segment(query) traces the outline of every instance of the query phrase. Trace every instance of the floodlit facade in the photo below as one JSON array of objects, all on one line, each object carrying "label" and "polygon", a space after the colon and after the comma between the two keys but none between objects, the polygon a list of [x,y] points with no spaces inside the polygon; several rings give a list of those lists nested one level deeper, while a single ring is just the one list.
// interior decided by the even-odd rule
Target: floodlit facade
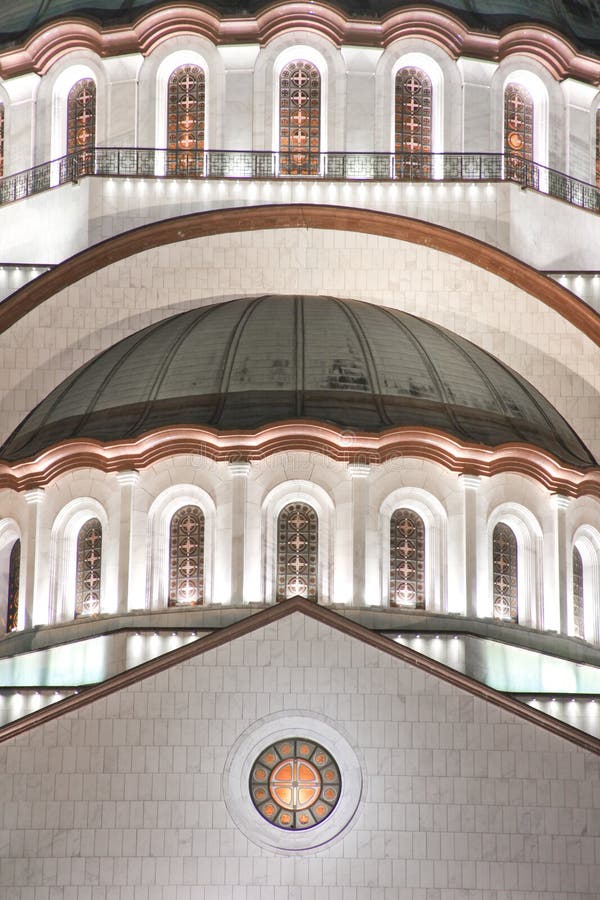
[{"label": "floodlit facade", "polygon": [[596,250],[600,240],[600,27],[593,4],[541,3],[519,11],[478,0],[467,12],[452,4],[279,3],[273,6],[144,2],[11,3],[0,9],[0,370],[0,900],[294,900],[523,900],[597,898],[600,881],[600,366],[600,284]]}]

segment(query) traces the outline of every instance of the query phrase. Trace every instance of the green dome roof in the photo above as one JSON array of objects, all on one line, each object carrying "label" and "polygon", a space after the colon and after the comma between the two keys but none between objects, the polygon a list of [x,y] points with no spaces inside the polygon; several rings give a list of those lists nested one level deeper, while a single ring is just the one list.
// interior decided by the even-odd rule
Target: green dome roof
[{"label": "green dome roof", "polygon": [[[600,51],[600,0],[435,0],[424,5],[446,10],[458,16],[469,26],[478,30],[498,32],[509,26],[524,22],[549,26],[560,32],[578,46],[597,53]],[[135,22],[140,16],[154,8],[165,5],[165,0],[3,0],[0,4],[0,46],[23,41],[32,33],[45,24],[65,17],[80,16],[89,18],[105,26],[123,25]],[[414,0],[327,0],[327,4],[338,8],[348,15],[354,17],[379,18],[393,10],[415,5]],[[222,16],[242,17],[251,15],[272,4],[267,0],[185,0],[187,4],[209,7]]]},{"label": "green dome roof", "polygon": [[7,441],[0,453],[9,462],[29,457],[62,440],[84,437],[107,441],[131,438],[158,427],[178,425],[206,425],[223,430],[254,429],[273,422],[292,419],[310,419],[331,423],[341,428],[375,432],[399,426],[430,426],[469,441],[491,446],[514,441],[538,445],[567,463],[579,466],[594,465],[593,458],[562,417],[530,384],[491,355],[447,330],[406,313],[366,303],[326,297],[269,295],[258,298],[245,298],[188,311],[156,323],[112,346],[75,372],[34,409]]}]

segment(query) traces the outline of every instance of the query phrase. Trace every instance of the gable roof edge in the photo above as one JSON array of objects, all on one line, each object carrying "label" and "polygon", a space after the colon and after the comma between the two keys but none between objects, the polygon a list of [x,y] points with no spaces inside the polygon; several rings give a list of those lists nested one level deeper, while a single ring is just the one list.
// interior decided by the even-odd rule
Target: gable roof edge
[{"label": "gable roof edge", "polygon": [[388,655],[392,656],[521,718],[596,755],[600,755],[600,740],[566,723],[554,718],[472,678],[344,617],[341,613],[298,597],[268,607],[199,639],[123,672],[19,719],[0,727],[0,743],[22,734],[138,682],[251,633],[298,612]]}]

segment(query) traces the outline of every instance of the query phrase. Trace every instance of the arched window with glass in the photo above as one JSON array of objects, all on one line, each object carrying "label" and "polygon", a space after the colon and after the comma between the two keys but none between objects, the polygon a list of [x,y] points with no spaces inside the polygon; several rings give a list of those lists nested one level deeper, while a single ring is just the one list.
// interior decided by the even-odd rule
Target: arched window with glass
[{"label": "arched window with glass", "polygon": [[194,505],[186,505],[178,510],[171,519],[169,533],[169,606],[180,606],[199,605],[203,603],[205,587],[204,552],[205,520],[202,510]]},{"label": "arched window with glass", "polygon": [[504,148],[506,171],[507,175],[521,181],[527,176],[529,169],[525,163],[532,161],[534,156],[534,106],[532,97],[528,90],[519,83],[510,83],[506,85],[504,96]]},{"label": "arched window with glass", "polygon": [[67,153],[74,158],[72,164],[77,175],[90,174],[94,172],[94,152],[96,141],[96,84],[92,78],[84,78],[77,82],[71,89],[68,95],[67,106]]},{"label": "arched window with glass", "polygon": [[279,147],[280,155],[279,170],[281,174],[294,175],[303,175],[318,174],[320,170],[321,87],[320,74],[316,66],[305,60],[293,60],[282,69],[279,82]]},{"label": "arched window with glass", "polygon": [[97,615],[100,611],[101,591],[102,544],[102,527],[100,521],[96,518],[91,518],[82,525],[77,538],[76,554],[75,616]]},{"label": "arched window with glass", "polygon": [[500,522],[494,527],[492,539],[492,547],[493,617],[500,620],[518,622],[518,549],[516,536],[513,531],[507,524]]},{"label": "arched window with glass", "polygon": [[314,509],[306,503],[294,502],[284,507],[279,514],[277,526],[277,584],[276,597],[277,601],[283,601],[292,597],[300,596],[312,601],[318,600],[318,518]]},{"label": "arched window with glass", "polygon": [[4,144],[5,126],[5,110],[4,105],[0,102],[0,177],[4,176],[4,166],[5,148]]},{"label": "arched window with glass", "polygon": [[600,188],[600,108],[596,110],[595,123],[595,186]]},{"label": "arched window with glass", "polygon": [[18,538],[12,546],[9,558],[9,564],[7,594],[7,622],[6,627],[7,633],[16,630],[18,626],[19,602],[20,578],[21,546],[21,542]]},{"label": "arched window with glass", "polygon": [[413,608],[425,608],[425,526],[422,518],[411,509],[399,508],[393,512],[390,522],[390,561],[389,584],[389,605]]},{"label": "arched window with glass", "polygon": [[195,176],[202,175],[204,171],[204,152],[206,103],[205,96],[205,73],[198,65],[181,65],[174,70],[169,78],[167,88],[167,174],[177,176]]},{"label": "arched window with glass", "polygon": [[417,179],[427,179],[431,177],[432,127],[432,83],[427,73],[416,67],[399,68],[395,80],[395,105],[394,124],[395,136],[394,140],[396,176],[400,178]]},{"label": "arched window with glass", "polygon": [[575,545],[572,551],[572,593],[573,633],[575,637],[584,638],[584,567],[581,553]]}]

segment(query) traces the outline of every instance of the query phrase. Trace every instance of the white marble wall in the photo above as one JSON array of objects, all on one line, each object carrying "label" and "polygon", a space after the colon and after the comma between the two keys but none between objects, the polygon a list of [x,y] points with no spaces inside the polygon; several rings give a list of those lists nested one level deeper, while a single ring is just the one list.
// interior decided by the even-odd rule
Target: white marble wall
[{"label": "white marble wall", "polygon": [[[399,507],[413,508],[425,521],[425,608],[432,613],[493,617],[492,572],[492,530],[498,520],[508,523],[517,537],[519,557],[519,625],[574,635],[571,567],[571,549],[576,543],[583,555],[585,578],[585,640],[600,643],[599,569],[600,553],[600,505],[591,497],[564,503],[559,513],[554,495],[524,476],[504,474],[478,480],[459,476],[436,463],[406,457],[366,468],[361,474],[362,506],[355,507],[353,468],[315,453],[288,451],[251,464],[244,473],[244,495],[235,508],[234,481],[241,476],[234,467],[198,455],[170,457],[143,469],[125,485],[116,476],[82,468],[59,477],[36,495],[34,523],[31,498],[6,489],[0,493],[0,556],[6,563],[0,578],[0,598],[7,597],[7,554],[17,536],[22,540],[22,573],[30,573],[22,583],[19,628],[74,620],[76,536],[85,519],[98,516],[103,528],[101,613],[166,609],[168,596],[168,524],[175,510],[190,503],[200,506],[205,516],[205,606],[272,603],[275,597],[277,515],[284,504],[301,501],[313,505],[319,520],[319,602],[386,609],[389,605],[389,547],[391,514]],[[122,511],[123,491],[131,490],[131,515],[125,518]],[[475,503],[472,522],[465,513],[468,491]],[[0,603],[0,622],[6,619],[5,598]]]},{"label": "white marble wall", "polygon": [[560,411],[598,459],[600,455],[600,373],[596,345],[543,303],[476,265],[428,248],[391,239],[354,233],[304,229],[281,229],[218,236],[182,242],[141,253],[99,271],[64,290],[19,321],[0,338],[1,406],[0,429],[5,437],[52,388],[91,357],[132,332],[177,311],[228,298],[266,293],[296,293],[319,294],[364,300],[406,310],[462,334],[523,375]]},{"label": "white marble wall", "polygon": [[[0,745],[0,900],[310,900],[596,900],[600,871],[600,765],[598,757],[480,699],[298,614],[152,677]],[[223,800],[223,775],[227,757],[239,736],[266,716],[288,716],[296,710],[343,733],[358,756],[363,773],[364,798],[353,825],[339,841],[299,859],[258,848],[234,825]]]}]

